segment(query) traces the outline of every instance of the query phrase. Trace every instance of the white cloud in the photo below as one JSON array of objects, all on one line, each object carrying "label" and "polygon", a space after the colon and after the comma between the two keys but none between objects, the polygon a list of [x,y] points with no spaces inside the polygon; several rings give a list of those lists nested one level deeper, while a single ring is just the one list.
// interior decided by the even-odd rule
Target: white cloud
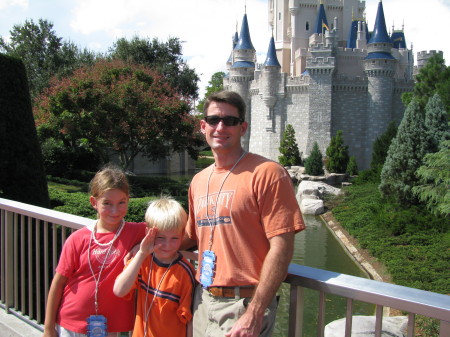
[{"label": "white cloud", "polygon": [[[237,21],[240,28],[245,8],[243,0],[199,0],[191,1],[181,0],[165,1],[131,0],[126,1],[118,0],[111,1],[103,0],[79,0],[72,12],[74,16],[71,22],[72,29],[86,35],[91,35],[102,32],[108,35],[113,41],[120,36],[129,38],[135,35],[152,38],[157,37],[163,41],[170,37],[178,37],[183,43],[183,55],[190,66],[196,69],[201,79],[199,86],[202,93],[213,73],[225,70],[225,63],[231,51],[231,40],[236,28]],[[269,33],[267,27],[267,1],[248,0],[247,4],[248,18],[253,43],[257,50],[266,50],[269,42]]]},{"label": "white cloud", "polygon": [[[239,32],[246,5],[252,42],[257,51],[258,62],[264,62],[271,33],[268,26],[268,0],[175,0],[167,1],[143,0],[0,0],[0,32],[0,36],[7,37],[12,25],[23,23],[25,19],[32,18],[36,23],[38,18],[44,18],[55,23],[54,28],[58,35],[79,45],[96,51],[105,52],[120,37],[130,38],[135,35],[142,37],[157,38],[164,41],[170,36],[179,38],[183,42],[183,55],[191,67],[195,68],[201,79],[199,86],[201,95],[214,72],[226,70],[226,63],[231,51],[231,40],[237,25]],[[421,0],[382,0],[388,30],[392,30],[392,23],[397,30],[404,24],[408,47],[413,43],[414,55],[419,51],[432,49],[443,50],[448,64],[450,60],[450,46],[443,37],[445,24],[450,21],[450,0],[429,0],[425,3]],[[379,0],[366,0],[366,14],[369,21],[369,29],[373,29]]]},{"label": "white cloud", "polygon": [[25,9],[28,8],[29,3],[28,0],[0,0],[0,10],[2,10],[9,7],[20,7]]}]

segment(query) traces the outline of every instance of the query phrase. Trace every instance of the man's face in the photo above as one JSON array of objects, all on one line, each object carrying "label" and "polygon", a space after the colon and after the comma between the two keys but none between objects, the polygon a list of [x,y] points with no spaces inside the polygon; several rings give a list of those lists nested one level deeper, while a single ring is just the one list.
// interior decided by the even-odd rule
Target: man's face
[{"label": "man's face", "polygon": [[[247,122],[240,122],[236,125],[232,126],[226,126],[222,119],[217,125],[210,125],[205,120],[201,120],[201,132],[205,135],[207,143],[210,145],[211,149],[217,153],[224,152],[231,150],[236,150],[237,148],[241,149],[240,139],[245,133],[248,126]],[[207,117],[215,116],[222,117],[232,116],[238,118],[239,116],[237,108],[227,103],[221,102],[211,102],[206,113]]]}]

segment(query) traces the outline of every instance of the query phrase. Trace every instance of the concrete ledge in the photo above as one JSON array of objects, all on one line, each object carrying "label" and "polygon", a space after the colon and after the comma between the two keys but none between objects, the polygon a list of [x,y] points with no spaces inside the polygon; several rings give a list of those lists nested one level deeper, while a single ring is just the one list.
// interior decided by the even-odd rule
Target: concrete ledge
[{"label": "concrete ledge", "polygon": [[42,337],[42,332],[11,314],[6,314],[5,310],[0,307],[0,335],[3,337]]}]

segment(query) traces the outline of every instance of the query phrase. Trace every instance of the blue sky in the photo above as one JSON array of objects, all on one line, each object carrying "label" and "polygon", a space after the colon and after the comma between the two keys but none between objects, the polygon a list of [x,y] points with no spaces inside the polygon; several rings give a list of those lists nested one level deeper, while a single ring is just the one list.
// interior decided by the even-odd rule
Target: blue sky
[{"label": "blue sky", "polygon": [[[231,39],[238,25],[239,31],[246,4],[249,25],[252,41],[257,51],[258,62],[264,62],[271,33],[268,26],[267,17],[268,11],[267,4],[268,0],[165,0],[161,1],[149,0],[0,0],[0,36],[7,37],[14,24],[21,24],[27,19],[33,19],[36,23],[39,17],[53,22],[56,34],[65,40],[69,40],[83,48],[104,52],[120,37],[130,38],[136,35],[143,37],[157,37],[164,42],[169,36],[178,37],[183,41],[183,55],[190,66],[195,68],[201,79],[199,84],[201,96],[213,72],[226,71],[225,64],[231,50]],[[392,29],[393,24],[397,30],[404,24],[406,39],[409,47],[413,44],[414,56],[418,51],[436,49],[444,50],[444,58],[450,61],[450,44],[445,36],[445,26],[450,20],[450,0],[384,0],[383,4],[388,30]],[[379,0],[366,0],[366,15],[372,31]]]}]

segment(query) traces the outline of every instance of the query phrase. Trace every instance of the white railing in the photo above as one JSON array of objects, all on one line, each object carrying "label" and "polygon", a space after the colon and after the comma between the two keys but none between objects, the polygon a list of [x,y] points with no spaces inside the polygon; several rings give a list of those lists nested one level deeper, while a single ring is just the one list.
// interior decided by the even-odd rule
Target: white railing
[{"label": "white railing", "polygon": [[[75,230],[92,223],[93,220],[0,198],[0,305],[8,314],[12,314],[39,330],[43,331],[44,309],[48,291],[63,243],[69,234]],[[345,336],[350,337],[352,322],[352,309],[354,300],[376,304],[375,336],[381,336],[383,308],[388,307],[408,312],[408,337],[414,336],[415,315],[423,315],[440,320],[440,337],[450,337],[450,296],[385,283],[313,268],[291,264],[286,282],[290,284],[289,337],[302,336],[303,302],[303,289],[307,288],[319,291],[320,295],[318,318],[317,336],[324,336],[326,295],[337,295],[347,298],[346,330]]]}]

